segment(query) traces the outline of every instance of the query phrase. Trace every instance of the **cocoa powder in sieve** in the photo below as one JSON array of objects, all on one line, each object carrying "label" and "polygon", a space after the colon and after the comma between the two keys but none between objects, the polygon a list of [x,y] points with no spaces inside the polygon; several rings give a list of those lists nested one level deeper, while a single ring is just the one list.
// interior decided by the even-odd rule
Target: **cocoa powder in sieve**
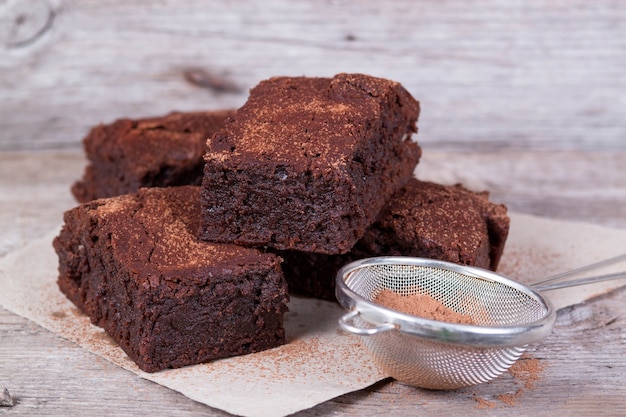
[{"label": "cocoa powder in sieve", "polygon": [[471,316],[459,313],[447,307],[439,301],[426,294],[403,295],[387,289],[385,289],[374,298],[373,301],[385,307],[423,318],[446,322],[462,324],[476,324]]}]

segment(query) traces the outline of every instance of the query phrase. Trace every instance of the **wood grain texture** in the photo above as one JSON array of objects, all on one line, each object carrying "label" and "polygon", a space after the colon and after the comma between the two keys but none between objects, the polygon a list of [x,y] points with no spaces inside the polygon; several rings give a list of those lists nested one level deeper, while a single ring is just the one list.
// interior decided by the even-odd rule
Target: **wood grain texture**
[{"label": "wood grain texture", "polygon": [[[149,2],[129,1],[5,0],[0,11],[0,150],[61,148],[76,148],[89,126],[124,116],[156,115],[172,110],[236,107],[245,101],[247,90],[263,79],[275,75],[330,75],[340,72],[363,72],[400,81],[422,102],[421,141],[442,148],[584,148],[625,149],[624,92],[626,88],[626,7],[611,0],[554,2],[534,0],[529,2],[475,1],[469,7],[465,1],[397,1],[384,4],[378,1],[343,2],[234,0],[226,2],[193,0]],[[228,89],[215,88],[215,83],[189,82],[189,71],[203,71]]]},{"label": "wood grain texture", "polygon": [[[400,81],[423,104],[418,139],[425,151],[416,175],[446,183],[461,181],[472,189],[489,189],[493,200],[507,204],[511,210],[626,229],[626,4],[612,0],[590,2],[533,0],[525,2],[438,0],[385,2],[365,0],[359,2],[266,0],[189,1],[0,0],[0,258],[60,224],[63,211],[75,205],[68,186],[81,175],[85,162],[79,142],[91,126],[117,118],[159,115],[170,111],[236,107],[245,102],[248,88],[273,75],[329,76],[339,72],[363,72]],[[559,312],[555,333],[531,352],[547,367],[533,389],[524,389],[515,405],[508,405],[497,396],[515,393],[521,386],[508,375],[486,385],[452,392],[426,392],[387,381],[303,411],[298,416],[452,415],[623,416],[626,410],[626,289]],[[0,416],[101,416],[116,415],[227,416],[123,370],[0,307],[0,390],[7,387],[18,404],[0,408]]]}]

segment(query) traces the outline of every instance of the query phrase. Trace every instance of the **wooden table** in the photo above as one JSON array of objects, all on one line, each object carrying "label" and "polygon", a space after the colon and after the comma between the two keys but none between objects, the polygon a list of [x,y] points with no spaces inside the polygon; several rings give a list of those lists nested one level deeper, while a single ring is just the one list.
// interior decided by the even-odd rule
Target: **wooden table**
[{"label": "wooden table", "polygon": [[[461,180],[472,189],[489,189],[493,200],[506,203],[511,210],[626,229],[626,24],[626,6],[615,2],[550,2],[448,1],[346,2],[282,1],[178,2],[171,0],[150,4],[138,1],[78,2],[59,0],[0,0],[0,257],[58,226],[63,211],[74,205],[68,186],[81,175],[85,162],[79,142],[90,126],[124,116],[137,117],[182,110],[236,107],[245,102],[247,89],[271,75],[331,75],[338,72],[363,72],[401,81],[422,104],[419,139],[425,152],[417,174],[427,179],[434,171],[451,182]],[[626,415],[626,293],[623,289],[559,312],[555,333],[531,352],[547,366],[534,388],[525,390],[513,406],[496,398],[512,385],[506,378],[478,387],[450,392],[428,392],[385,381],[362,391],[348,394],[297,414],[303,416],[446,415]],[[217,416],[226,414],[197,403],[175,392],[146,381],[107,362],[0,307],[0,392],[6,387],[17,402],[13,407],[0,407],[0,415],[22,416],[79,415],[126,415]]]}]

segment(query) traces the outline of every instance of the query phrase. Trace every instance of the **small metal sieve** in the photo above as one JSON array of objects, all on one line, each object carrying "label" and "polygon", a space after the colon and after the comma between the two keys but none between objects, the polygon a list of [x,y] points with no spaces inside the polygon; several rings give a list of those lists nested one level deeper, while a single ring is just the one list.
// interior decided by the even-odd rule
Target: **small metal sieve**
[{"label": "small metal sieve", "polygon": [[[350,311],[338,321],[342,329],[361,336],[376,363],[383,372],[401,382],[427,389],[455,389],[489,381],[507,370],[523,353],[529,343],[537,342],[550,334],[557,316],[549,300],[537,292],[624,277],[624,273],[606,275],[569,282],[538,286],[575,274],[626,259],[626,254],[618,257],[546,279],[532,288],[488,270],[429,259],[406,257],[381,257],[359,260],[344,266],[337,274],[336,296],[340,304]],[[427,319],[399,312],[373,302],[377,295],[385,289],[404,295],[424,294],[433,298],[455,312],[470,316],[475,324],[469,325]]]}]

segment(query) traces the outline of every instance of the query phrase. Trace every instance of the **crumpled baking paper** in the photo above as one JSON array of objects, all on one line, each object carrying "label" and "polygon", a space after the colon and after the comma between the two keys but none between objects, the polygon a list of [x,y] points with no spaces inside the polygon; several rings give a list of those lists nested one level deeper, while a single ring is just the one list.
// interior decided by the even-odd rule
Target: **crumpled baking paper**
[{"label": "crumpled baking paper", "polygon": [[[367,387],[386,377],[374,365],[358,338],[338,331],[337,320],[345,311],[336,303],[293,297],[284,320],[288,342],[284,346],[254,354],[215,361],[211,363],[152,373],[143,373],[101,329],[90,324],[89,319],[62,295],[56,285],[58,261],[51,244],[56,231],[0,260],[0,304],[12,312],[27,318],[94,353],[144,378],[178,391],[197,401],[233,414],[249,417],[282,417],[313,406],[346,393]],[[510,212],[512,228],[498,272],[525,283],[536,282],[547,276],[626,253],[626,231],[576,222],[558,221]],[[545,292],[557,309],[578,303],[626,284],[626,279]],[[603,273],[625,270],[626,264],[604,269]]]}]

